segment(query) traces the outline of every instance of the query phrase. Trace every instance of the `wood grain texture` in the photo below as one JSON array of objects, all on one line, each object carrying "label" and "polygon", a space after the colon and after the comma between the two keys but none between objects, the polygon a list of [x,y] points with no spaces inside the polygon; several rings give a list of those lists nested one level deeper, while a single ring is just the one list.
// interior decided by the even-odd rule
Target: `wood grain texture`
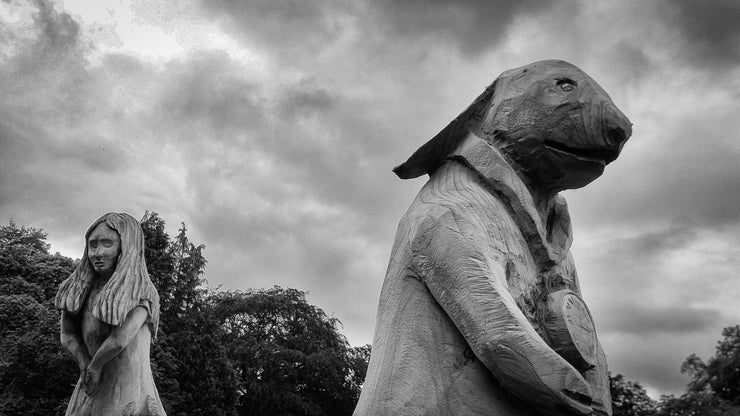
[{"label": "wood grain texture", "polygon": [[613,160],[630,133],[630,123],[614,106],[599,86],[574,66],[560,61],[546,61],[505,72],[460,116],[395,170],[402,177],[415,177],[425,172],[431,175],[400,222],[379,301],[375,333],[367,376],[354,416],[377,415],[611,415],[606,358],[600,346],[587,308],[581,300],[578,276],[569,250],[572,239],[567,205],[557,191],[582,186],[601,174],[605,165]]},{"label": "wood grain texture", "polygon": [[61,284],[56,299],[56,306],[62,310],[61,340],[63,345],[73,356],[82,372],[71,397],[65,414],[69,416],[124,415],[164,416],[165,412],[154,383],[150,360],[150,345],[156,334],[159,318],[159,297],[146,269],[144,250],[144,235],[140,224],[136,219],[125,213],[108,213],[96,220],[85,234],[86,242],[94,228],[104,223],[120,236],[121,252],[112,275],[100,275],[91,264],[96,255],[90,252],[90,244],[86,244],[84,257],[70,277]]},{"label": "wood grain texture", "polygon": [[598,346],[596,336],[596,330],[588,308],[576,293],[569,290],[560,290],[549,295],[547,299],[548,312],[545,321],[546,331],[550,339],[552,348],[560,355],[582,372],[589,370],[595,367],[598,357]]}]

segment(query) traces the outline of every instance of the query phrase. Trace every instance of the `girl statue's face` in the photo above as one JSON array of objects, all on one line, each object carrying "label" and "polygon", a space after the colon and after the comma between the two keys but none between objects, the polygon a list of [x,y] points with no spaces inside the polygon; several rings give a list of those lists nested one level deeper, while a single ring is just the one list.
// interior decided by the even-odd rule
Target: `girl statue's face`
[{"label": "girl statue's face", "polygon": [[112,274],[116,267],[121,248],[120,238],[117,232],[109,227],[103,222],[96,226],[90,234],[87,240],[88,260],[98,276],[108,277]]}]

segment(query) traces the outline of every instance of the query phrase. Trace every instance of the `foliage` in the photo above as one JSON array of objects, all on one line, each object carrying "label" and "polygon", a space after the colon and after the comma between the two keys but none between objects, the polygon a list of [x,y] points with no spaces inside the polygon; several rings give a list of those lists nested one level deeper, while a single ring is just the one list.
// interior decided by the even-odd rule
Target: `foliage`
[{"label": "foliage", "polygon": [[244,292],[206,292],[202,276],[206,263],[203,253],[205,246],[192,244],[186,236],[186,226],[182,225],[175,240],[171,241],[165,231],[165,222],[155,213],[146,213],[142,221],[147,247],[147,265],[153,281],[159,290],[162,306],[162,330],[153,350],[153,368],[160,395],[169,415],[199,414],[220,415],[350,415],[357,400],[369,358],[369,346],[352,348],[337,330],[338,321],[325,315],[322,310],[307,303],[304,292],[276,287],[268,290],[252,290]]},{"label": "foliage", "polygon": [[20,229],[12,218],[7,226],[0,226],[0,244],[7,248],[12,247],[23,248],[31,252],[35,252],[48,254],[49,244],[45,241],[48,235],[43,230],[30,227],[21,226]]},{"label": "foliage", "polygon": [[679,397],[671,396],[662,396],[656,412],[654,416],[735,416],[740,415],[740,408],[733,406],[728,402],[719,398],[709,390],[698,391],[690,391]]},{"label": "foliage", "polygon": [[145,259],[149,275],[158,292],[162,305],[169,305],[175,290],[174,286],[176,282],[173,278],[174,272],[174,259],[169,250],[171,243],[169,235],[165,232],[165,221],[159,217],[156,212],[149,213],[148,210],[140,221],[145,238]]},{"label": "foliage", "polygon": [[[165,221],[155,212],[147,212],[141,220],[145,236],[147,268],[161,298],[161,321],[158,337],[152,348],[152,368],[161,399],[168,415],[351,415],[364,379],[370,352],[370,346],[352,347],[338,331],[339,321],[326,315],[320,308],[307,303],[304,291],[278,288],[240,292],[209,292],[202,277],[205,267],[204,246],[190,243],[184,223],[173,241],[165,231]],[[58,254],[50,255],[45,232],[39,229],[19,227],[11,220],[8,226],[0,227],[0,379],[0,415],[62,415],[78,377],[77,365],[62,350],[59,341],[59,314],[52,303],[58,286],[73,270],[76,262]]]},{"label": "foliage", "polygon": [[[46,241],[47,234],[39,229],[24,226],[18,227],[12,219],[7,226],[0,226],[0,277],[6,279],[13,277],[18,277],[26,283],[35,285],[43,291],[45,299],[53,299],[60,283],[68,277],[75,264],[72,259],[56,254],[52,255],[48,253],[49,246]],[[0,284],[8,284],[5,279]]]},{"label": "foliage", "polygon": [[157,288],[160,296],[162,329],[165,333],[171,330],[183,329],[188,326],[188,322],[182,318],[192,309],[197,309],[201,307],[201,303],[206,292],[204,286],[205,282],[202,278],[206,263],[203,253],[205,246],[201,244],[197,246],[190,242],[186,234],[186,225],[182,223],[175,240],[171,241],[164,229],[166,222],[155,213],[146,212],[141,222],[145,236],[146,248],[145,254],[148,270],[153,282]]},{"label": "foliage", "polygon": [[365,374],[369,352],[369,346],[351,349],[344,337],[337,332],[338,320],[326,316],[322,310],[305,302],[305,293],[297,290],[275,287],[271,289],[218,293],[212,297],[214,311],[224,330],[224,341],[238,378],[238,387],[240,395],[239,415],[350,415],[359,396],[360,386]]},{"label": "foliage", "polygon": [[165,231],[165,221],[155,212],[146,212],[141,222],[146,244],[145,255],[149,274],[159,293],[161,306],[161,319],[159,336],[152,349],[152,365],[156,384],[165,409],[169,415],[188,415],[193,414],[226,415],[235,413],[237,396],[231,365],[219,338],[221,330],[218,324],[210,315],[206,302],[202,276],[206,262],[202,253],[205,246],[191,244],[186,235],[186,228],[183,223],[174,242]]},{"label": "foliage", "polygon": [[715,356],[709,359],[707,366],[707,372],[710,376],[709,383],[712,389],[718,397],[730,401],[734,404],[740,406],[740,325],[724,328],[722,333],[723,339],[718,342]]},{"label": "foliage", "polygon": [[365,344],[366,345],[352,347],[348,355],[350,371],[349,375],[352,388],[357,390],[359,399],[359,392],[365,379],[366,375],[371,352],[371,345]]},{"label": "foliage", "polygon": [[690,379],[687,389],[687,393],[679,397],[669,396],[662,397],[656,416],[681,416],[685,415],[704,416],[727,416],[740,414],[740,325],[725,328],[722,332],[723,339],[718,342],[715,355],[709,359],[707,363],[693,353],[681,365],[681,372],[688,375]]},{"label": "foliage", "polygon": [[59,283],[71,273],[74,265],[73,260],[57,254],[51,255],[48,251],[49,246],[45,241],[47,234],[38,229],[19,227],[11,220],[7,226],[0,226],[0,323],[0,414],[12,415],[43,415],[64,414],[66,403],[79,373],[77,367],[71,358],[63,354],[59,345],[59,314],[53,306],[53,300]]},{"label": "foliage", "polygon": [[223,345],[219,344],[218,339],[201,328],[176,332],[161,337],[153,347],[153,370],[160,395],[168,415],[183,416],[196,414],[211,415],[236,415],[236,403],[238,398],[232,369]]},{"label": "foliage", "polygon": [[609,376],[613,410],[613,416],[648,416],[653,414],[657,403],[647,395],[646,391],[639,383],[630,381],[624,378],[620,373],[615,376]]}]

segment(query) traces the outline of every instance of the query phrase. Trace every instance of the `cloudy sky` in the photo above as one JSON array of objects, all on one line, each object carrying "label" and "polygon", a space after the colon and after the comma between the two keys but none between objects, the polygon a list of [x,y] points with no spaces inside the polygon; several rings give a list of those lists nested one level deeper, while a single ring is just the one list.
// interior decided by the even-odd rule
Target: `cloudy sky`
[{"label": "cloudy sky", "polygon": [[309,291],[309,300],[343,322],[343,332],[354,346],[371,342],[377,301],[397,222],[426,179],[400,181],[390,170],[448,123],[502,71],[541,59],[560,58],[579,66],[599,82],[634,124],[634,133],[620,157],[602,177],[584,189],[565,192],[574,222],[574,253],[586,300],[591,307],[612,371],[641,382],[653,394],[681,392],[686,385],[678,367],[689,353],[710,357],[723,327],[740,323],[740,3],[732,1],[421,1],[328,0],[324,1],[132,0],[0,1],[0,219],[47,230],[53,250],[79,259],[83,249],[82,233],[97,216],[108,211],[124,211],[140,218],[147,209],[157,211],[167,222],[171,236],[184,221],[192,241],[206,244],[208,284],[233,289],[285,286]]}]

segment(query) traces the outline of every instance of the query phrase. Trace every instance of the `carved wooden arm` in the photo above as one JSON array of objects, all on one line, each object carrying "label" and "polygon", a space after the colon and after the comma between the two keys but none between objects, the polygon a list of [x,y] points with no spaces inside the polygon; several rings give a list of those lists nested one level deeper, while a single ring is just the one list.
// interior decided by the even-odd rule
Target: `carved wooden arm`
[{"label": "carved wooden arm", "polygon": [[581,372],[591,387],[593,400],[592,405],[594,415],[603,416],[612,416],[610,389],[606,359],[604,352],[596,336],[596,331],[592,322],[590,313],[578,294],[568,289],[552,292],[548,297],[548,314],[545,320],[545,328],[549,336],[549,346]]},{"label": "carved wooden arm", "polygon": [[593,402],[592,406],[594,410],[594,415],[603,416],[611,416],[612,412],[610,388],[610,382],[608,377],[608,373],[606,357],[600,345],[598,345],[597,362],[596,367],[584,373],[584,376],[591,386],[593,393]]},{"label": "carved wooden arm", "polygon": [[84,380],[84,373],[90,362],[90,356],[82,338],[81,330],[79,322],[67,311],[62,311],[60,321],[60,341],[63,347],[72,355],[80,370],[81,376]]},{"label": "carved wooden arm", "polygon": [[563,413],[588,415],[592,414],[591,402],[592,392],[588,384],[578,371],[561,357],[543,341],[517,306],[506,285],[504,267],[484,251],[490,237],[484,234],[484,227],[450,211],[424,219],[413,241],[414,263],[424,283],[463,335],[475,354],[508,391],[539,410],[539,414],[558,415]]},{"label": "carved wooden arm", "polygon": [[148,317],[148,310],[142,306],[137,306],[129,312],[123,323],[112,330],[110,334],[97,350],[88,367],[85,382],[88,394],[93,396],[97,391],[97,387],[100,380],[102,370],[104,366],[128,346],[145,323]]}]

